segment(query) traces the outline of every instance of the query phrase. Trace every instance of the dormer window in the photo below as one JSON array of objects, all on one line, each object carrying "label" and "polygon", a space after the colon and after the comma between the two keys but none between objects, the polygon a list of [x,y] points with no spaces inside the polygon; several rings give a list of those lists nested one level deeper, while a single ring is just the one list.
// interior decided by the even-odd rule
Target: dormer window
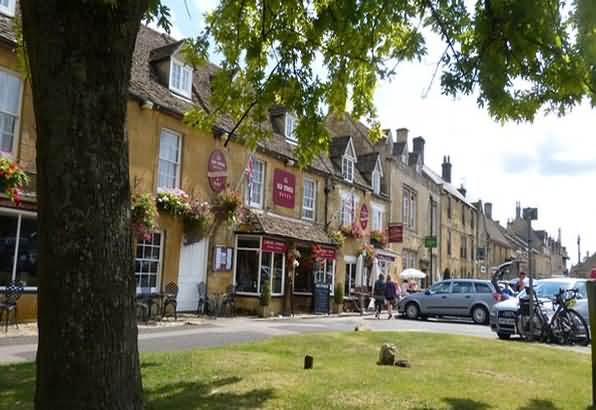
[{"label": "dormer window", "polygon": [[0,0],[0,13],[13,17],[15,14],[15,8],[16,0]]},{"label": "dormer window", "polygon": [[379,172],[375,169],[372,173],[372,182],[373,192],[376,194],[380,194],[381,186],[381,176]]},{"label": "dormer window", "polygon": [[287,113],[285,115],[285,136],[287,141],[296,145],[298,141],[296,134],[297,119],[293,114]]},{"label": "dormer window", "polygon": [[174,92],[191,100],[192,78],[192,68],[173,58],[171,60],[170,73],[170,77],[169,88]]},{"label": "dormer window", "polygon": [[351,139],[348,142],[345,152],[342,158],[342,176],[346,181],[350,182],[354,182],[354,167],[356,160],[355,151]]}]

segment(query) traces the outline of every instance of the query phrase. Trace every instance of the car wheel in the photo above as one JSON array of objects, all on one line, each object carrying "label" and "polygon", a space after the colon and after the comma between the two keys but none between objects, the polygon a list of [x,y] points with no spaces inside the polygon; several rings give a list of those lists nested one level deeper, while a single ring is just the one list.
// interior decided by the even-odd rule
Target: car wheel
[{"label": "car wheel", "polygon": [[419,309],[416,303],[410,302],[412,303],[407,304],[405,310],[406,316],[407,318],[412,320],[417,319],[420,313]]},{"label": "car wheel", "polygon": [[477,306],[472,309],[472,317],[473,321],[477,324],[486,324],[488,321],[488,313],[485,307],[481,306]]},{"label": "car wheel", "polygon": [[509,340],[511,336],[512,335],[508,333],[504,333],[500,332],[498,333],[497,334],[498,338],[502,340]]}]

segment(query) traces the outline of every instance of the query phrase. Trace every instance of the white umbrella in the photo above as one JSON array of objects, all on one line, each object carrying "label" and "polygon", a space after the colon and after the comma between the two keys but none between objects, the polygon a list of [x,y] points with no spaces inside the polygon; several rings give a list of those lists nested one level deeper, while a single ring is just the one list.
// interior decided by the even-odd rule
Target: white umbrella
[{"label": "white umbrella", "polygon": [[374,284],[379,274],[380,270],[378,260],[376,257],[373,260],[373,262],[369,277],[369,285],[374,288]]},{"label": "white umbrella", "polygon": [[364,256],[360,255],[357,257],[356,268],[356,274],[354,287],[357,288],[362,287],[363,277],[363,257]]},{"label": "white umbrella", "polygon": [[403,271],[399,275],[401,279],[422,279],[426,277],[425,273],[416,269],[410,268]]}]

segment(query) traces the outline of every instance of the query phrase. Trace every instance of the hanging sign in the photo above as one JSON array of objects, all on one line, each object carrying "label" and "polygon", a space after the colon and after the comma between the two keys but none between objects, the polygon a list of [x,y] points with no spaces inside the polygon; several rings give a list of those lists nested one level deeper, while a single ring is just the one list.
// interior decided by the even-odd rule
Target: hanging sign
[{"label": "hanging sign", "polygon": [[279,206],[292,209],[294,208],[295,198],[295,175],[280,169],[275,169],[273,177],[273,203]]},{"label": "hanging sign", "polygon": [[318,252],[318,257],[322,259],[333,260],[337,259],[336,258],[336,250],[333,248],[331,248],[320,246]]},{"label": "hanging sign", "polygon": [[207,173],[209,185],[212,190],[217,193],[221,192],[225,189],[228,174],[227,163],[223,152],[219,150],[214,150],[210,155],[208,161],[208,171]]},{"label": "hanging sign", "polygon": [[368,225],[369,217],[369,213],[368,208],[366,204],[362,204],[361,208],[360,209],[360,223],[362,230],[366,230],[366,229]]},{"label": "hanging sign", "polygon": [[287,252],[288,248],[288,246],[285,242],[269,238],[263,238],[262,240],[262,244],[261,249],[266,252],[283,253]]},{"label": "hanging sign", "polygon": [[393,223],[388,225],[388,241],[391,243],[402,243],[403,241],[403,224],[401,223]]}]

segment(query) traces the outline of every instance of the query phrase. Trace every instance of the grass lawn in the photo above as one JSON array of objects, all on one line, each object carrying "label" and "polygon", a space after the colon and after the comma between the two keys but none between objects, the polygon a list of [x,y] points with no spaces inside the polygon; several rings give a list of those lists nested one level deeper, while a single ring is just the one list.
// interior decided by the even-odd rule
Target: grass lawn
[{"label": "grass lawn", "polygon": [[[324,409],[451,409],[464,410],[507,409],[532,410],[577,409],[586,410],[591,399],[591,373],[590,356],[537,345],[425,333],[379,333],[367,331],[273,338],[268,341],[221,348],[166,354],[143,354],[142,369],[148,409]],[[0,367],[0,410],[32,409],[34,382],[34,364]],[[385,342],[395,343],[400,350],[399,357],[410,360],[411,368],[385,367],[375,365],[379,346]],[[304,354],[313,354],[315,369],[307,371],[302,370]]]}]

